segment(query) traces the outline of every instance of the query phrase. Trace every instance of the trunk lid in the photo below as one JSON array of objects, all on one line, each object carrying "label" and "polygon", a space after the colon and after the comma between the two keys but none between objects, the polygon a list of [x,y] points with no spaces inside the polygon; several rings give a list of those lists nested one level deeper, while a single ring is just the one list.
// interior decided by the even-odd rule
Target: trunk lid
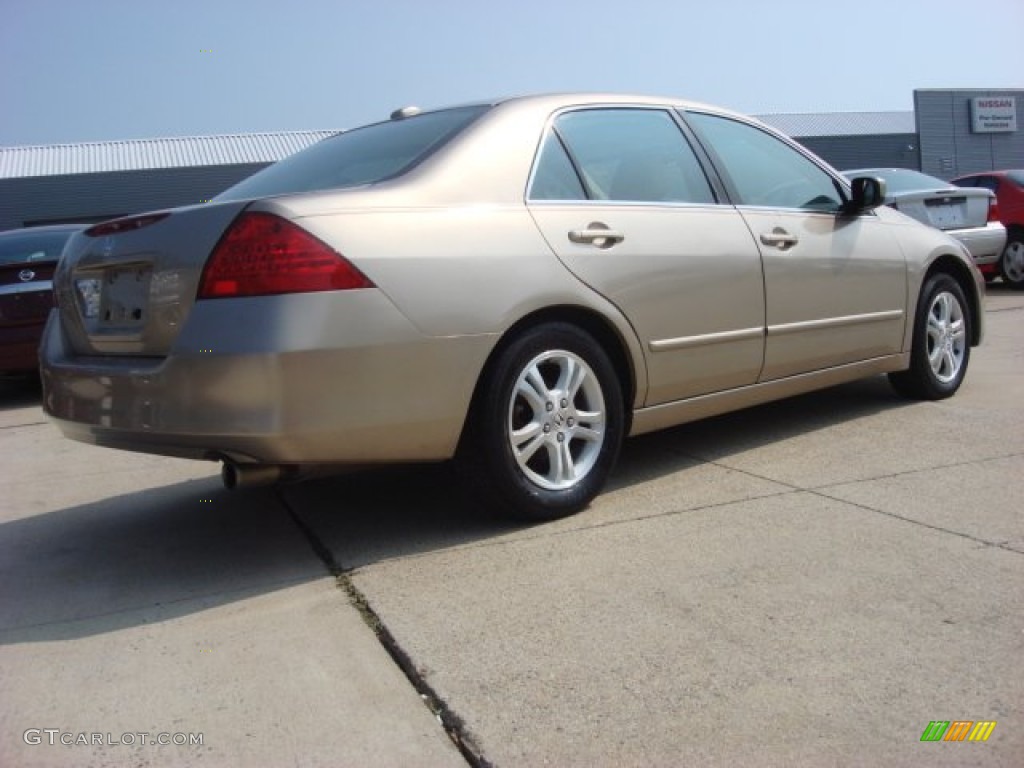
[{"label": "trunk lid", "polygon": [[986,189],[951,188],[926,192],[906,193],[897,196],[894,207],[906,214],[941,230],[953,230],[986,226],[992,194]]},{"label": "trunk lid", "polygon": [[130,217],[122,230],[96,235],[114,228],[102,224],[74,236],[68,244],[53,281],[60,310],[60,316],[71,350],[80,355],[115,355],[163,358],[169,351],[193,307],[203,267],[219,238],[248,201],[217,202]]}]

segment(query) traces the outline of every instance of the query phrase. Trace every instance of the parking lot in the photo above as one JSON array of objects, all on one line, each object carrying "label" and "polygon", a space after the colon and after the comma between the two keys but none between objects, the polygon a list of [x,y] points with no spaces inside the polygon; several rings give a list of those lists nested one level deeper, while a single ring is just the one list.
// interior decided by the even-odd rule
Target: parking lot
[{"label": "parking lot", "polygon": [[[388,469],[285,486],[230,492],[221,489],[217,465],[105,450],[64,440],[40,412],[38,391],[5,383],[0,398],[0,592],[0,766],[157,765],[460,766],[471,760],[502,766],[829,766],[1021,766],[1024,755],[1024,295],[993,286],[987,298],[987,335],[956,398],[918,404],[896,398],[883,376],[628,441],[609,488],[582,514],[551,524],[513,527],[462,501],[446,467]],[[986,742],[921,742],[922,732],[933,721],[996,721]]]}]

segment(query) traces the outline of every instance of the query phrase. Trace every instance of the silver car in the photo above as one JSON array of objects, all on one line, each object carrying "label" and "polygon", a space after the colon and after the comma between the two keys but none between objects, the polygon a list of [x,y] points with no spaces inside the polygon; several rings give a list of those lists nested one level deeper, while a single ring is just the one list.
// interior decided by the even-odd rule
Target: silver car
[{"label": "silver car", "polygon": [[951,183],[913,170],[888,168],[869,168],[843,171],[846,177],[870,176],[883,179],[886,184],[886,204],[923,223],[940,229],[963,243],[968,249],[976,263],[982,271],[997,264],[1006,242],[1007,234],[1005,227],[997,218],[995,195],[987,189],[958,187]]},{"label": "silver car", "polygon": [[750,119],[708,106],[666,99],[611,95],[546,95],[424,112],[403,108],[383,122],[339,134],[258,173],[207,203],[101,223],[72,238],[54,282],[60,308],[52,312],[41,349],[45,409],[68,437],[104,446],[223,462],[228,487],[315,468],[455,459],[468,485],[509,513],[540,520],[578,512],[600,491],[626,437],[866,376],[887,373],[900,394],[937,400],[957,392],[982,333],[982,279],[961,244],[884,206],[883,183],[843,177],[788,138]]}]

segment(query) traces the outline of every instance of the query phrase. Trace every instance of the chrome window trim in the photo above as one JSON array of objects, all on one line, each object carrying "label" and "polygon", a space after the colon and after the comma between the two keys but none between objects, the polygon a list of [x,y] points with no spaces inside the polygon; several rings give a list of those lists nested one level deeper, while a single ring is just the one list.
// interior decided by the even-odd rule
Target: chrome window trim
[{"label": "chrome window trim", "polygon": [[[641,104],[626,102],[600,103],[572,105],[561,107],[550,114],[542,127],[534,152],[524,191],[524,203],[528,205],[583,203],[588,204],[605,203],[618,204],[661,205],[670,203],[663,203],[640,201],[616,201],[587,199],[581,200],[535,200],[530,195],[544,143],[549,133],[553,134],[560,142],[574,168],[579,172],[577,160],[556,131],[554,125],[557,119],[563,115],[576,112],[611,110],[609,109],[657,111],[664,113],[677,127],[684,142],[693,154],[698,165],[706,178],[709,170],[700,152],[704,147],[694,145],[691,133],[679,114],[681,107],[675,104]],[[718,207],[732,204],[727,201],[719,200],[713,203],[697,203],[673,202],[672,205],[680,205],[710,207]],[[706,179],[714,197],[719,197],[719,192],[712,180]]]},{"label": "chrome window trim", "polygon": [[[585,206],[590,207],[599,206],[607,208],[617,207],[636,208],[676,208],[718,210],[724,208],[722,203],[695,203],[680,201],[670,201],[658,202],[623,200],[547,200],[527,200],[526,202],[530,207],[539,206]],[[727,206],[730,211],[736,210],[731,206]]]},{"label": "chrome window trim", "polygon": [[[687,120],[688,114],[702,114],[742,124],[759,131],[778,140],[795,151],[840,185],[844,204],[849,203],[851,193],[851,183],[840,173],[826,164],[808,149],[787,135],[757,120],[746,119],[739,115],[726,114],[698,107],[679,107],[674,109],[707,155],[712,168],[722,181],[730,198],[739,197],[738,193],[724,169],[719,166],[724,165],[715,153],[713,147],[706,146],[698,129],[694,128]],[[809,209],[775,206],[745,206],[741,203],[733,202],[738,208],[745,207],[754,209],[791,211],[818,212]],[[833,217],[842,216],[843,211],[826,212]]]}]

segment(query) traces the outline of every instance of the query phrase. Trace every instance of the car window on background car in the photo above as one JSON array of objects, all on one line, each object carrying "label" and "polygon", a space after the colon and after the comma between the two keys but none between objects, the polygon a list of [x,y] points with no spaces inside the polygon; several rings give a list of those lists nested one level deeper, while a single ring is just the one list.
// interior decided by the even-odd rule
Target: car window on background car
[{"label": "car window on background car", "polygon": [[70,236],[71,232],[32,232],[28,230],[22,233],[10,234],[0,238],[0,264],[8,264],[37,261],[58,261],[65,244]]},{"label": "car window on background car", "polygon": [[449,140],[490,107],[483,105],[428,112],[408,118],[392,120],[352,130],[326,139],[254,174],[214,198],[219,201],[243,199],[358,186],[378,182],[407,171]]},{"label": "car window on background car", "polygon": [[843,199],[836,181],[812,161],[774,136],[753,126],[731,119],[704,113],[687,113],[686,118],[718,160],[739,198],[737,202],[744,205],[789,208],[833,212],[842,208]]},{"label": "car window on background car", "polygon": [[1019,187],[1024,187],[1024,170],[1011,170],[1006,172],[1006,177]]},{"label": "car window on background car", "polygon": [[663,110],[639,109],[589,109],[562,114],[555,122],[555,129],[576,161],[591,199],[611,201],[714,204],[715,197],[694,153],[671,115]]},{"label": "car window on background car", "polygon": [[988,189],[993,192],[997,192],[999,187],[999,178],[988,176],[976,177],[976,184],[975,186]]}]

